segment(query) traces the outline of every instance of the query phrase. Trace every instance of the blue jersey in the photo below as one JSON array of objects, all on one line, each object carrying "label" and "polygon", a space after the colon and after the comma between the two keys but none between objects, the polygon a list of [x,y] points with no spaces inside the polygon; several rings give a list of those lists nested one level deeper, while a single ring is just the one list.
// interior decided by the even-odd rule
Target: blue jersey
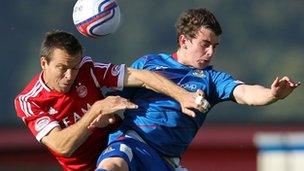
[{"label": "blue jersey", "polygon": [[[204,122],[207,112],[203,113],[196,111],[196,117],[193,118],[181,113],[181,108],[179,103],[175,100],[165,95],[143,88],[131,89],[126,89],[125,92],[128,98],[133,102],[139,106],[139,108],[135,110],[127,110],[125,113],[125,118],[119,132],[124,132],[127,130],[134,130],[143,138],[145,142],[166,156],[181,156],[182,154],[187,148]],[[233,100],[232,91],[241,82],[236,80],[228,74],[214,70],[212,66],[207,67],[203,69],[198,69],[183,65],[177,62],[171,55],[165,54],[152,54],[141,57],[132,64],[132,68],[143,69],[154,71],[171,80],[180,86],[191,92],[195,92],[199,89],[204,91],[206,100],[210,103],[211,107],[210,109],[216,104],[223,101]]]}]

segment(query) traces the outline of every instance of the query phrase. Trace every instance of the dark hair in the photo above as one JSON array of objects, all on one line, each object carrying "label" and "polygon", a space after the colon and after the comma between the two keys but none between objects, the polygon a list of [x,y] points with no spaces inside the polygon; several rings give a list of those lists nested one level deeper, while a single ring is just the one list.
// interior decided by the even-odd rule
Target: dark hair
[{"label": "dark hair", "polygon": [[221,35],[222,32],[221,27],[214,15],[209,11],[208,10],[203,8],[198,8],[200,9],[189,9],[183,12],[178,19],[175,26],[176,26],[177,36],[177,42],[178,40],[180,35],[184,35],[188,38],[190,39],[195,38],[196,35],[198,30],[202,27],[208,28],[212,30],[217,36]]},{"label": "dark hair", "polygon": [[57,48],[66,51],[70,56],[74,56],[81,55],[82,57],[83,49],[82,51],[82,46],[76,38],[70,33],[60,30],[52,30],[48,32],[47,32],[43,41],[41,45],[40,56],[45,58],[47,61],[48,63],[51,59],[51,57],[54,49]]}]

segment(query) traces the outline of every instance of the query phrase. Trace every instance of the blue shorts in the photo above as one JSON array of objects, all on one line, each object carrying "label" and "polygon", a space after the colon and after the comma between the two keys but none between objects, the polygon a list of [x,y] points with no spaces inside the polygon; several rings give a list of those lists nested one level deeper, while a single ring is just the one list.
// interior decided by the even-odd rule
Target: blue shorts
[{"label": "blue shorts", "polygon": [[122,158],[128,163],[130,171],[174,171],[175,169],[163,159],[161,157],[155,150],[146,144],[132,138],[124,137],[120,137],[120,139],[112,142],[101,154],[98,159],[97,164],[98,165],[103,159],[111,157],[120,157]]}]

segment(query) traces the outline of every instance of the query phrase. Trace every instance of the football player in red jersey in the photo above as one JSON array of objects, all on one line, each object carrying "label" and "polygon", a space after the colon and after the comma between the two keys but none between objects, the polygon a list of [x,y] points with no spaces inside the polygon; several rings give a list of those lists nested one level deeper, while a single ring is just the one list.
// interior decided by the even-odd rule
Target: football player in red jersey
[{"label": "football player in red jersey", "polygon": [[[64,31],[56,30],[47,33],[41,47],[40,57],[40,62],[42,69],[15,99],[15,107],[17,114],[24,122],[38,141],[44,144],[56,158],[65,170],[95,170],[96,161],[99,154],[106,146],[108,135],[119,124],[118,119],[114,113],[121,110],[137,108],[137,105],[130,102],[128,100],[118,96],[103,97],[102,88],[112,88],[120,89],[126,86],[142,86],[170,96],[177,100],[181,104],[183,112],[191,116],[195,115],[192,108],[199,109],[202,107],[195,103],[196,93],[189,93],[163,77],[155,73],[143,70],[137,70],[126,68],[124,64],[116,65],[109,63],[103,63],[95,62],[88,56],[83,56],[82,46],[76,38],[71,34]],[[90,123],[98,118],[99,127],[90,128]]]}]

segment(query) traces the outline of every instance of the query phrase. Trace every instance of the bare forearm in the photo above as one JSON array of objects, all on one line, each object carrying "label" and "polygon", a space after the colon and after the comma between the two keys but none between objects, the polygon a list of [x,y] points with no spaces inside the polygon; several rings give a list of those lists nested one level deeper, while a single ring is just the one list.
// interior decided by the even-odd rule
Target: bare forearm
[{"label": "bare forearm", "polygon": [[276,99],[272,94],[270,89],[259,85],[239,85],[234,91],[234,96],[238,104],[245,104],[255,106],[261,106],[268,105],[277,101],[277,97]]},{"label": "bare forearm", "polygon": [[63,129],[58,128],[54,128],[49,134],[42,139],[42,142],[54,151],[64,156],[70,156],[80,145],[84,143],[86,139],[90,136],[91,132],[89,127],[92,127],[91,123],[97,118],[99,118],[98,125],[94,125],[97,127],[104,127],[110,124],[112,114],[118,111],[125,109],[132,109],[138,106],[121,97],[117,96],[109,96],[104,99],[95,102],[79,121],[74,124]]},{"label": "bare forearm", "polygon": [[129,73],[129,75],[126,82],[126,86],[138,86],[140,85],[146,88],[151,89],[155,91],[172,97],[177,100],[179,98],[187,93],[187,91],[176,85],[176,84],[162,76],[156,73],[150,71],[140,70],[129,70],[128,75]]},{"label": "bare forearm", "polygon": [[79,121],[72,125],[63,129],[56,128],[50,132],[48,136],[44,137],[42,140],[44,144],[45,144],[54,151],[64,156],[69,156],[88,138],[90,134],[90,130],[87,128],[90,123],[94,120],[95,116],[88,113],[86,113]]}]

